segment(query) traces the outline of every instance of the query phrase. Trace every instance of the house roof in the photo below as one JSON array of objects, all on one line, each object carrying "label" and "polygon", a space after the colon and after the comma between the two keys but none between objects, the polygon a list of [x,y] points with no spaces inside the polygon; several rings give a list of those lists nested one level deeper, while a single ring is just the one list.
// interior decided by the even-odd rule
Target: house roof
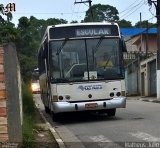
[{"label": "house roof", "polygon": [[156,34],[157,32],[157,28],[149,28],[147,31],[147,28],[120,28],[120,29],[122,36],[127,37],[136,36],[143,33],[144,34],[148,33],[149,34]]}]

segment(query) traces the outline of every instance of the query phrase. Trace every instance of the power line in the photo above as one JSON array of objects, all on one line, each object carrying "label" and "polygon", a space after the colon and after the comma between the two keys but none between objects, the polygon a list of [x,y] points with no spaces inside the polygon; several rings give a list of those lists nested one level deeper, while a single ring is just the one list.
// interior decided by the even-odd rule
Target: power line
[{"label": "power line", "polygon": [[[77,12],[79,11],[80,7],[80,5],[78,5]],[[78,17],[78,13],[76,13],[77,18]]]},{"label": "power line", "polygon": [[121,16],[122,17],[124,17],[125,15],[129,15],[127,14],[131,12],[129,11],[134,11],[139,5],[143,4],[143,1],[141,0],[140,2],[129,9],[128,10],[126,13]]},{"label": "power line", "polygon": [[124,15],[120,17],[122,19],[123,17],[123,19],[126,18],[131,15],[137,10],[140,8],[145,4],[143,2],[140,6],[139,4],[139,7],[134,10],[130,13],[129,14],[127,13]]},{"label": "power line", "polygon": [[[147,20],[144,21],[149,21],[156,17],[157,16],[154,16],[152,17]],[[148,28],[151,28],[157,25],[155,24],[157,23],[154,23]],[[147,31],[147,29],[143,30],[141,33],[135,34],[137,35],[143,33]],[[130,30],[126,32],[128,34],[132,32],[132,30]],[[131,40],[131,38],[127,40],[126,41],[126,42],[130,40]],[[131,26],[131,28],[132,28],[132,27]]]},{"label": "power line", "polygon": [[15,14],[20,14],[18,15],[27,14],[33,14],[31,15],[36,14],[54,14],[65,15],[69,15],[73,13],[87,13],[84,11],[79,12],[75,11],[77,12],[61,12],[57,13],[53,12],[15,12]]},{"label": "power line", "polygon": [[89,3],[89,7],[92,18],[92,21],[94,21],[93,13],[92,8],[92,3],[91,5],[92,1],[93,0],[82,1],[82,0],[77,2],[76,0],[75,0],[75,4],[80,4],[81,3],[86,4],[84,3]]},{"label": "power line", "polygon": [[[120,12],[118,13],[121,14],[122,13],[135,7],[135,6],[134,4],[138,1],[136,0],[132,3],[132,4],[127,7],[127,8]],[[130,6],[134,5],[133,7]]]},{"label": "power line", "polygon": [[75,7],[75,5],[72,7],[71,5],[72,12],[71,16],[71,20],[73,20],[73,16]]}]

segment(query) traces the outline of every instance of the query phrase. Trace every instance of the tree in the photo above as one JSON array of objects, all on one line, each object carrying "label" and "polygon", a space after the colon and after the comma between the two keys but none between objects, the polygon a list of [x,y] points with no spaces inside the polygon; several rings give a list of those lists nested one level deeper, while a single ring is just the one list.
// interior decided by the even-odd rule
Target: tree
[{"label": "tree", "polygon": [[67,22],[67,21],[63,19],[50,18],[46,20],[46,26],[47,24],[46,28],[48,25],[53,25],[62,24],[66,24]]},{"label": "tree", "polygon": [[123,20],[118,21],[117,23],[118,23],[120,27],[132,27],[132,26],[131,22],[123,19]]},{"label": "tree", "polygon": [[69,23],[78,23],[78,21],[74,20],[73,20]]},{"label": "tree", "polygon": [[[140,28],[140,27],[145,28],[147,28],[147,20],[145,20],[141,22],[139,20],[135,25],[135,27]],[[148,27],[150,28],[155,26],[155,24],[148,22]]]},{"label": "tree", "polygon": [[[85,19],[84,17],[84,22],[89,22],[94,21],[99,22],[106,21],[110,22],[117,21],[119,20],[118,11],[115,7],[109,5],[105,5],[97,4],[96,5],[92,5],[91,8],[89,8],[86,12]],[[91,9],[93,13],[93,21],[92,18]]]},{"label": "tree", "polygon": [[[12,18],[12,14],[10,13],[4,14],[4,8],[3,4],[0,4],[0,43],[3,44],[1,43],[13,42],[15,41],[17,34],[16,29],[14,24],[10,22]],[[2,16],[2,15],[6,15],[7,16],[7,20],[5,20]]]},{"label": "tree", "polygon": [[[0,14],[2,14],[7,16],[7,20],[9,23],[12,19],[12,14],[13,13],[9,12],[5,14],[4,13],[4,5],[2,4],[0,4]],[[2,16],[3,15],[0,15],[0,22],[4,22],[4,20]]]},{"label": "tree", "polygon": [[17,28],[18,34],[17,38],[16,39],[16,45],[21,68],[22,77],[25,82],[27,82],[31,80],[32,73],[35,67],[36,68],[37,66],[37,56],[38,58],[37,52],[41,41],[47,26],[50,25],[62,24],[67,23],[67,21],[62,19],[50,18],[46,20],[40,19],[38,19],[33,16],[29,17],[31,18],[23,17],[22,16],[19,20],[19,23]]}]

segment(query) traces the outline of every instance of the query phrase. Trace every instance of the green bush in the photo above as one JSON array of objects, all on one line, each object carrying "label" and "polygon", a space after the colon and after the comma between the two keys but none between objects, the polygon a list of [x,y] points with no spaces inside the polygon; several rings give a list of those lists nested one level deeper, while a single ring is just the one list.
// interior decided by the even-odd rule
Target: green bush
[{"label": "green bush", "polygon": [[22,84],[22,92],[23,106],[23,113],[31,115],[34,115],[35,111],[35,105],[33,99],[32,93],[29,85],[25,84]]},{"label": "green bush", "polygon": [[33,117],[28,115],[24,114],[23,121],[23,146],[21,147],[26,148],[34,148],[34,140],[33,129],[34,125],[33,121]]},{"label": "green bush", "polygon": [[35,111],[35,107],[33,99],[32,93],[30,89],[30,86],[26,84],[22,84],[22,91],[23,107],[23,125],[22,129],[23,137],[23,146],[21,147],[26,148],[30,148],[34,147],[34,138],[33,134],[34,120]]}]

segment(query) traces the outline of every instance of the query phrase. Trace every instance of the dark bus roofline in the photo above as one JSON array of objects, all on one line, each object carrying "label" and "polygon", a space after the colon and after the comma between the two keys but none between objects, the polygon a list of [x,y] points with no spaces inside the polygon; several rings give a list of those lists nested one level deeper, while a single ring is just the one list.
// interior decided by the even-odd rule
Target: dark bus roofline
[{"label": "dark bus roofline", "polygon": [[51,25],[46,28],[48,29],[56,27],[62,27],[75,26],[80,26],[87,25],[85,26],[90,25],[114,25],[119,26],[117,23],[113,22],[91,22],[93,23],[89,22],[85,22],[87,23],[76,23],[70,24],[72,23],[65,24]]},{"label": "dark bus roofline", "polygon": [[86,39],[98,39],[102,37],[105,39],[109,39],[116,38],[120,39],[120,36],[94,36],[92,37],[78,37],[74,38],[76,37],[70,38],[65,38],[53,39],[49,39],[49,41],[62,41],[67,39],[68,40],[78,40],[83,39],[81,40]]},{"label": "dark bus roofline", "polygon": [[112,26],[113,25],[117,26],[119,32],[119,36],[120,36],[120,32],[119,25],[117,23],[113,22],[88,22],[84,23],[76,23],[70,24],[72,23],[64,24],[53,25],[47,26],[47,28],[46,29],[43,37],[39,47],[38,49],[38,53],[39,53],[41,46],[47,37],[49,40],[49,30],[52,28],[70,27],[79,26],[91,26],[89,25],[93,26],[96,25],[94,26],[98,25],[101,26],[99,25],[105,26],[103,25],[108,25]]}]

